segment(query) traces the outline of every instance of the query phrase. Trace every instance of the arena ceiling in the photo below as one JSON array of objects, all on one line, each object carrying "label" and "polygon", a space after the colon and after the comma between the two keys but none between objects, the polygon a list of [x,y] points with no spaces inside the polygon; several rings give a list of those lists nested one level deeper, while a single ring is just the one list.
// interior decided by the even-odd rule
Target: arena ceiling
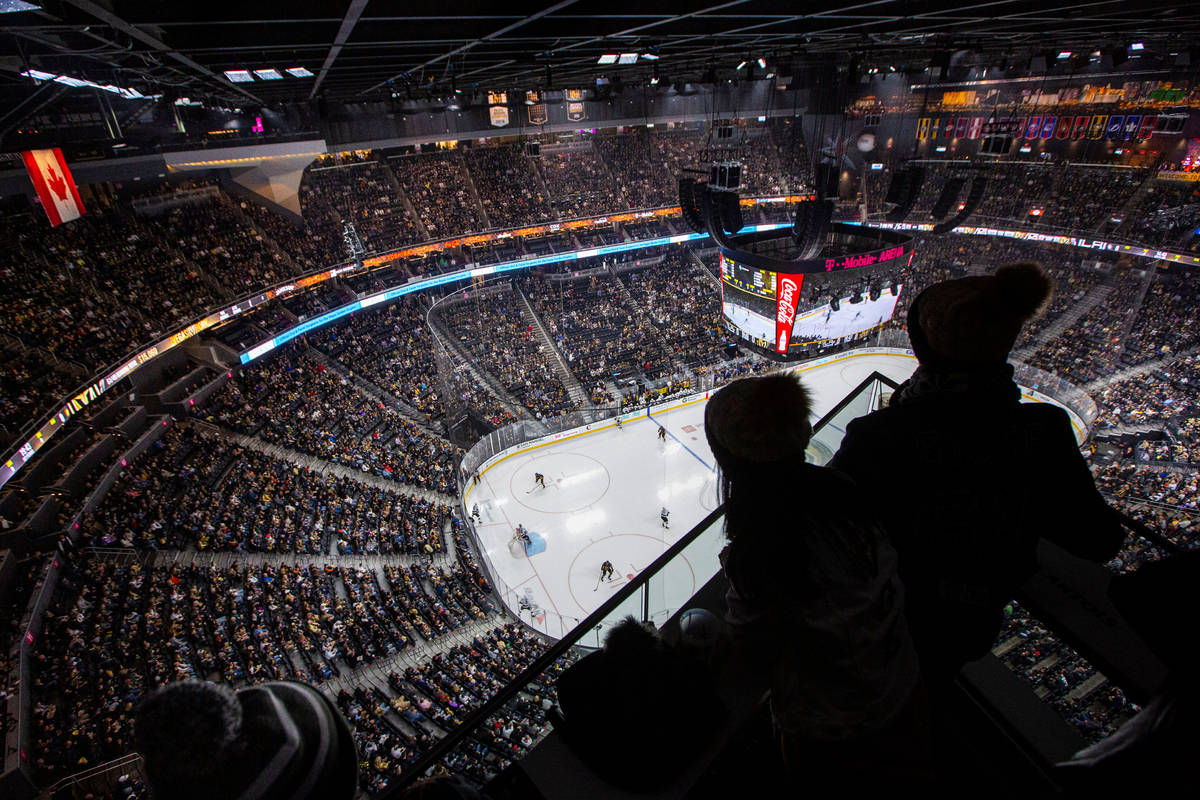
[{"label": "arena ceiling", "polygon": [[[723,78],[762,77],[770,71],[802,71],[804,64],[856,56],[915,70],[958,52],[974,58],[1020,59],[1057,50],[1087,51],[1144,42],[1149,53],[1187,52],[1200,34],[1200,2],[1169,2],[1144,5],[1123,0],[1036,2],[993,0],[983,2],[901,1],[693,0],[589,0],[417,3],[388,0],[291,0],[287,2],[184,2],[180,0],[27,0],[37,7],[0,16],[0,117],[27,111],[41,86],[19,72],[31,68],[151,93],[176,92],[227,102],[289,103],[323,97],[347,102],[430,91],[554,88],[592,85],[599,74],[626,84],[648,80],[657,68],[662,80],[696,82],[717,73]],[[231,83],[225,70],[278,69],[281,79]],[[601,55],[638,54],[636,64],[601,65]],[[293,77],[284,70],[303,67],[313,76]]]}]

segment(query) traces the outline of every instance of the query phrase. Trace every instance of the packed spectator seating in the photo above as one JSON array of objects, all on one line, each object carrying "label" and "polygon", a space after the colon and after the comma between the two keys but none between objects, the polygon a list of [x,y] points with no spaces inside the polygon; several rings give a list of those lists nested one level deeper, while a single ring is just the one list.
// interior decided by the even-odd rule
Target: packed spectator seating
[{"label": "packed spectator seating", "polygon": [[10,445],[22,428],[51,411],[65,400],[69,392],[83,382],[80,378],[55,369],[51,358],[34,350],[14,350],[0,350],[0,441]]},{"label": "packed spectator seating", "polygon": [[461,454],[446,440],[433,436],[396,411],[359,390],[350,381],[332,372],[321,361],[294,348],[286,348],[279,356],[240,374],[214,395],[203,417],[211,422],[313,456],[389,479],[443,493],[454,492],[456,463]]},{"label": "packed spectator seating", "polygon": [[474,299],[446,306],[440,315],[453,335],[457,336],[461,347],[471,354],[476,364],[494,374],[506,389],[525,405],[535,418],[544,419],[572,409],[573,405],[566,390],[550,362],[554,355],[544,352],[544,346],[531,324],[526,321],[522,312],[522,304],[514,289],[478,296]]},{"label": "packed spectator seating", "polygon": [[1141,294],[1146,277],[1140,276],[1137,270],[1117,268],[1113,290],[1104,300],[1052,341],[1044,343],[1028,361],[1033,366],[1052,372],[1069,381],[1079,384],[1086,383],[1113,369],[1119,357],[1121,340],[1137,310],[1133,304]]},{"label": "packed spectator seating", "polygon": [[1200,221],[1197,216],[1200,211],[1200,195],[1194,182],[1177,182],[1155,179],[1150,184],[1129,210],[1116,232],[1126,238],[1152,245],[1171,247],[1179,244],[1186,234],[1195,231]]},{"label": "packed spectator seating", "polygon": [[1065,264],[1061,266],[1046,262],[1044,258],[1043,267],[1054,283],[1054,291],[1049,304],[1039,316],[1026,323],[1019,335],[1015,349],[1021,349],[1040,340],[1042,332],[1063,313],[1080,301],[1093,288],[1107,278],[1107,274],[1086,265]]},{"label": "packed spectator seating", "polygon": [[1173,362],[1148,373],[1106,385],[1094,398],[1101,409],[1097,424],[1102,428],[1124,425],[1138,425],[1159,421],[1164,422],[1172,417],[1196,415],[1200,406],[1200,356],[1193,355]]},{"label": "packed spectator seating", "polygon": [[493,227],[511,227],[530,224],[553,217],[539,176],[522,149],[516,145],[499,145],[501,146],[473,148],[467,151],[467,162],[486,214]]},{"label": "packed spectator seating", "polygon": [[342,363],[352,372],[368,380],[418,410],[429,421],[440,419],[445,415],[445,406],[439,394],[431,333],[425,324],[428,297],[405,296],[379,311],[354,315],[345,324],[317,331],[309,336],[309,344]]},{"label": "packed spectator seating", "polygon": [[653,160],[649,134],[641,130],[625,135],[595,137],[593,144],[612,173],[621,192],[613,198],[615,202],[623,201],[622,208],[648,208],[672,205],[678,202],[677,187],[669,192],[664,189],[659,169]]},{"label": "packed spectator seating", "polygon": [[669,375],[674,368],[653,326],[640,320],[623,296],[614,278],[606,272],[583,280],[561,282],[551,287],[548,280],[529,281],[527,293],[548,333],[555,342],[568,366],[586,388],[603,384],[607,381],[641,378],[653,381]]},{"label": "packed spectator seating", "polygon": [[1157,271],[1138,312],[1131,330],[1124,343],[1122,358],[1125,363],[1134,365],[1171,356],[1200,344],[1200,331],[1195,323],[1200,317],[1200,289],[1194,275],[1178,272]]},{"label": "packed spectator seating", "polygon": [[386,252],[426,238],[400,198],[395,179],[384,164],[369,160],[350,165],[328,168],[314,166],[307,170],[301,188],[301,202],[306,222],[326,241],[341,242],[343,222],[353,222],[358,236],[368,252]]},{"label": "packed spectator seating", "polygon": [[619,276],[633,300],[643,311],[660,333],[674,359],[694,368],[713,365],[721,360],[724,344],[728,339],[723,327],[720,297],[712,282],[692,263],[689,251],[679,248],[671,248],[661,263],[638,271],[625,273]]},{"label": "packed spectator seating", "polygon": [[[427,564],[387,567],[382,571],[331,565],[219,566],[184,565],[154,566],[134,562],[71,558],[57,586],[39,651],[35,674],[36,774],[46,780],[128,753],[132,710],[140,695],[157,685],[186,678],[214,679],[237,685],[287,678],[320,684],[360,665],[403,650],[419,640],[432,641],[465,624],[487,620],[495,609],[483,594],[458,575]],[[503,636],[524,659],[536,656],[539,639],[504,629]]]},{"label": "packed spectator seating", "polygon": [[216,199],[181,205],[169,210],[164,217],[155,221],[165,230],[170,231],[170,240],[175,248],[184,255],[187,263],[199,269],[223,287],[237,287],[242,291],[269,286],[279,282],[293,272],[293,266],[287,263],[283,254],[262,237],[234,203],[224,194]]},{"label": "packed spectator seating", "polygon": [[1055,636],[1018,603],[1012,602],[1006,607],[1006,620],[995,649],[1001,661],[1043,700],[1056,708],[1060,714],[1071,722],[1079,734],[1091,744],[1112,734],[1139,710],[1121,691],[1093,668],[1089,662]]},{"label": "packed spectator seating", "polygon": [[478,206],[469,189],[469,176],[460,154],[452,151],[390,158],[387,164],[395,173],[400,184],[416,209],[432,239],[440,239],[459,234],[478,231],[487,228]]},{"label": "packed spectator seating", "polygon": [[256,202],[241,200],[239,206],[268,237],[274,241],[275,245],[291,257],[298,273],[308,273],[348,260],[348,254],[343,240],[340,235],[332,238],[319,232],[302,220],[293,220],[275,212]]},{"label": "packed spectator seating", "polygon": [[613,198],[618,196],[618,189],[606,166],[591,147],[550,153],[543,151],[540,158],[534,160],[547,188],[549,202],[557,219],[568,219],[603,214],[614,210]]}]

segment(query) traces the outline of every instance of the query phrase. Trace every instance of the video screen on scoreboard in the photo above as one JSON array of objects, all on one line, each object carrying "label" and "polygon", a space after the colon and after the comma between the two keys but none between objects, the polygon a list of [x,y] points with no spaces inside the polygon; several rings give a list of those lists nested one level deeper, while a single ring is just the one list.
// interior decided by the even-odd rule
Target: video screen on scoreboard
[{"label": "video screen on scoreboard", "polygon": [[873,299],[870,291],[862,291],[862,282],[845,280],[845,273],[810,273],[803,275],[788,275],[746,266],[727,258],[721,258],[723,314],[728,326],[756,344],[782,354],[797,345],[810,345],[838,341],[866,332],[889,321],[895,312],[902,284],[892,282]]}]

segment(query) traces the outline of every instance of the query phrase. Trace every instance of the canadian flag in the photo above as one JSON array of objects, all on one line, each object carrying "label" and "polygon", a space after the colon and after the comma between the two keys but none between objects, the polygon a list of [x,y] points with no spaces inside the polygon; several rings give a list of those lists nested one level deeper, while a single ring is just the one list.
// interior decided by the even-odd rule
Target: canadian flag
[{"label": "canadian flag", "polygon": [[74,181],[60,148],[27,151],[22,154],[29,175],[48,218],[53,226],[74,220],[83,215],[85,211]]}]

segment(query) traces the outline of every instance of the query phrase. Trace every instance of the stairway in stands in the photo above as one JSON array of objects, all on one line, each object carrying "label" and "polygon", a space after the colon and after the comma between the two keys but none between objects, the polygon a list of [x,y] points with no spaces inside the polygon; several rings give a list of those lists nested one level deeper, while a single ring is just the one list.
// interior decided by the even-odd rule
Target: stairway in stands
[{"label": "stairway in stands", "polygon": [[1050,324],[1036,341],[1013,352],[1011,356],[1011,360],[1025,362],[1042,346],[1054,340],[1107,298],[1115,290],[1111,279],[1093,287],[1074,305],[1062,313],[1054,322]]},{"label": "stairway in stands", "polygon": [[590,398],[576,377],[567,366],[560,353],[537,315],[534,311],[526,296],[518,285],[513,288],[520,298],[523,310],[523,315],[527,323],[532,325],[548,354],[550,363],[566,389],[572,402],[581,408],[585,408],[591,405]]},{"label": "stairway in stands", "polygon": [[[442,319],[439,311],[446,306],[441,306],[428,316],[428,324],[436,338],[452,355],[456,367],[465,367],[478,384],[495,396],[508,411],[519,419],[529,418],[530,414],[528,409],[504,387],[498,379],[485,369],[476,363],[476,359],[462,345],[459,339],[451,332]],[[477,294],[499,292],[504,291],[506,287],[498,286],[478,291]]]}]

